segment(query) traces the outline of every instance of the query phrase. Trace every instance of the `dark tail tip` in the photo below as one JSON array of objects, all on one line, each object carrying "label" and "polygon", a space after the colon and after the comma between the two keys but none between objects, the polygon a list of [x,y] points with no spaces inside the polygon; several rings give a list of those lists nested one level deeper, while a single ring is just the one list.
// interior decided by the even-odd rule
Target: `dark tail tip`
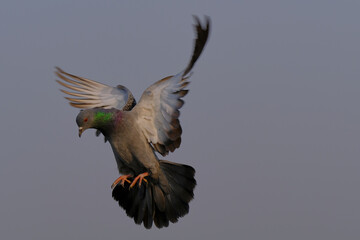
[{"label": "dark tail tip", "polygon": [[169,185],[166,191],[157,181],[156,183],[150,178],[148,178],[148,184],[142,184],[141,187],[135,187],[129,190],[129,183],[125,183],[124,187],[119,184],[113,189],[112,196],[126,212],[129,217],[133,218],[136,224],[143,224],[146,229],[152,228],[153,222],[157,228],[168,227],[170,222],[174,223],[189,212],[189,202],[193,199],[194,195],[193,191],[196,185],[196,180],[194,179],[195,171],[192,167],[185,165],[160,160],[160,167],[168,181]]},{"label": "dark tail tip", "polygon": [[135,223],[138,224],[144,223],[144,227],[148,229],[152,228],[153,220],[153,204],[151,190],[146,183],[142,184],[140,188],[137,186],[131,189],[129,183],[125,182],[124,187],[119,184],[113,189],[112,195],[114,199],[118,202],[119,206],[125,210],[127,215],[131,218],[133,218]]}]

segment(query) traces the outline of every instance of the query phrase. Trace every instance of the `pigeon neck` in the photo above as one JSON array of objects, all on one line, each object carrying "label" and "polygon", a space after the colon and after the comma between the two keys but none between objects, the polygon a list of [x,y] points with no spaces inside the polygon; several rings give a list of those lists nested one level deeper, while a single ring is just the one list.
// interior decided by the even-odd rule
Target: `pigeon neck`
[{"label": "pigeon neck", "polygon": [[122,117],[121,111],[120,111],[113,109],[103,109],[96,111],[94,116],[94,120],[98,129],[101,129],[113,126],[115,124],[121,120],[121,115]]}]

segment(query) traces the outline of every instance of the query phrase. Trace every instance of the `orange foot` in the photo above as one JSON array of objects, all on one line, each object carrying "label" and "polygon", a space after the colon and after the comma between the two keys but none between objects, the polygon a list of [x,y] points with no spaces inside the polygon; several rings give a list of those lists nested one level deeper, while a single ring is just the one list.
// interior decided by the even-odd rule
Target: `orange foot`
[{"label": "orange foot", "polygon": [[145,177],[150,175],[149,174],[148,172],[144,172],[146,173],[139,174],[133,181],[130,186],[130,189],[134,187],[137,181],[139,180],[139,188],[141,185],[142,181],[146,182],[147,184],[148,182],[145,178]]},{"label": "orange foot", "polygon": [[123,175],[116,179],[111,186],[112,190],[113,189],[120,183],[124,188],[124,183],[126,182],[131,183],[131,181],[127,179],[130,177],[131,177],[133,176],[129,174],[127,175]]}]

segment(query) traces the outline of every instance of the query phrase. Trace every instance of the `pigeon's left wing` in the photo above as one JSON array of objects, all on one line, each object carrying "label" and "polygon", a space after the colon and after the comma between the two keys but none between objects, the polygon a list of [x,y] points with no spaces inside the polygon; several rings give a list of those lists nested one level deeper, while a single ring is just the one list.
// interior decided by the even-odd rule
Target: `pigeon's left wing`
[{"label": "pigeon's left wing", "polygon": [[76,76],[68,73],[57,67],[55,73],[62,81],[56,80],[59,84],[73,91],[69,91],[61,89],[61,91],[70,97],[65,97],[69,102],[70,105],[77,108],[85,109],[99,107],[108,109],[111,108],[116,108],[120,110],[131,110],[135,106],[136,102],[132,94],[125,86],[119,85],[117,87],[113,87],[88,79]]},{"label": "pigeon's left wing", "polygon": [[138,117],[137,122],[143,133],[148,140],[154,146],[155,150],[164,156],[168,154],[169,151],[173,152],[176,148],[180,147],[182,130],[178,119],[180,114],[179,110],[185,102],[181,98],[187,94],[188,90],[183,89],[190,83],[186,79],[183,78],[182,74],[177,74],[179,75],[164,78],[148,88],[143,94],[137,106],[135,106],[133,110],[138,112]]},{"label": "pigeon's left wing", "polygon": [[182,130],[180,125],[179,118],[180,113],[179,109],[183,106],[184,102],[181,98],[185,96],[188,92],[188,90],[184,89],[189,83],[187,75],[191,70],[196,61],[200,55],[206,43],[208,37],[210,25],[210,19],[206,18],[205,28],[203,28],[198,18],[194,17],[197,23],[195,27],[197,34],[194,47],[193,54],[188,65],[185,70],[174,76],[167,77],[155,83],[145,90],[138,104],[132,109],[138,114],[137,122],[138,126],[148,140],[158,152],[164,156],[170,151],[172,152],[180,146]]}]

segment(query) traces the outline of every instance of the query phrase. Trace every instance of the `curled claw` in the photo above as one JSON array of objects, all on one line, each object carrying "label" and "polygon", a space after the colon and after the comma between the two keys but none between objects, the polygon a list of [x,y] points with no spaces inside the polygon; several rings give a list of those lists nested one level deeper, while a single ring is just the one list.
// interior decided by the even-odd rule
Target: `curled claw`
[{"label": "curled claw", "polygon": [[147,176],[149,176],[149,173],[147,172],[144,173],[140,174],[134,179],[129,188],[130,188],[130,189],[134,187],[137,181],[139,181],[139,187],[141,187],[142,181],[146,182],[147,183],[149,182],[144,178]]},{"label": "curled claw", "polygon": [[116,179],[111,186],[112,190],[113,189],[120,183],[122,186],[123,188],[125,183],[126,182],[131,183],[131,181],[127,179],[130,177],[131,177],[133,176],[129,174],[127,175],[123,175]]}]

